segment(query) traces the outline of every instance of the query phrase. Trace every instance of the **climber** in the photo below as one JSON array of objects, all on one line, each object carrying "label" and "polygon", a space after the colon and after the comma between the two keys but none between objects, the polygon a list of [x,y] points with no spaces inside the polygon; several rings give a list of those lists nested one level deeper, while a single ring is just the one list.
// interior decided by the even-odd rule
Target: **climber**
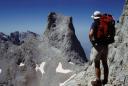
[{"label": "climber", "polygon": [[[109,73],[107,61],[108,48],[108,44],[113,43],[114,41],[114,34],[115,36],[114,32],[115,34],[114,23],[115,23],[114,20],[111,15],[103,14],[102,15],[100,11],[95,11],[93,15],[90,17],[95,20],[94,21],[92,24],[91,29],[90,27],[89,37],[91,44],[92,42],[93,47],[92,51],[93,53],[92,57],[94,62],[95,68],[96,79],[95,81],[91,81],[92,86],[102,86],[103,83],[103,85],[107,84],[108,80],[108,75]],[[100,61],[101,59],[104,70],[104,78],[105,79],[101,80],[101,72],[100,65]],[[106,23],[110,22],[111,20],[111,25],[110,27],[106,24],[104,23],[108,22]],[[105,18],[109,19],[107,20],[109,21],[105,21]],[[108,28],[112,27],[110,28],[112,29],[108,29]]]}]

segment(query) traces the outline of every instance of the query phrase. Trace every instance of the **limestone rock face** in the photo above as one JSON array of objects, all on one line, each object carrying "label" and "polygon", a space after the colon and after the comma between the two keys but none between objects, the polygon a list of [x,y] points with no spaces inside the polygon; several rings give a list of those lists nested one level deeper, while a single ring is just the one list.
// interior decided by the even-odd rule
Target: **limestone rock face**
[{"label": "limestone rock face", "polygon": [[12,34],[9,36],[4,35],[6,34],[1,33],[0,35],[0,39],[3,40],[2,37],[6,38],[7,40],[0,42],[0,86],[63,86],[68,80],[74,76],[83,69],[84,65],[87,60],[87,59],[82,47],[75,34],[75,31],[72,22],[72,18],[70,17],[64,16],[53,12],[49,14],[48,19],[48,24],[43,36],[40,36],[30,31],[21,33],[19,32],[10,33]]},{"label": "limestone rock face", "polygon": [[[107,86],[128,86],[128,51],[127,53],[128,49],[128,0],[125,0],[125,3],[123,13],[120,18],[120,22],[116,24],[116,30],[115,43],[109,45],[108,61],[109,67],[109,80],[108,84],[104,85]],[[89,83],[93,80],[95,80],[95,71],[94,64],[90,65],[89,64],[86,68],[85,66],[85,71],[82,71],[79,73],[73,78],[68,81],[70,82],[68,82],[63,86],[91,86],[91,83]],[[102,73],[101,79],[102,78],[103,80],[103,72]],[[103,69],[102,65],[101,67],[102,71],[103,71]],[[91,54],[92,56],[92,53]]]},{"label": "limestone rock face", "polygon": [[[36,47],[38,43],[37,39],[31,38],[27,39],[22,45],[16,45],[9,41],[2,43],[0,43],[0,85],[3,86],[35,86],[33,82],[36,77],[36,75],[34,75],[36,71],[35,70],[36,65],[37,61],[36,59],[38,59],[38,51]],[[30,85],[31,82],[34,85]],[[33,77],[33,81],[31,80]]]},{"label": "limestone rock face", "polygon": [[87,59],[83,49],[75,34],[75,30],[73,26],[72,19],[72,18],[67,16],[63,16],[59,14],[57,14],[53,12],[54,13],[50,13],[48,17],[48,25],[46,31],[44,33],[44,40],[46,40],[46,42],[52,46],[53,46],[63,52],[63,55],[61,56],[67,57],[67,61],[76,63],[77,64],[83,64],[86,60],[87,62]]}]

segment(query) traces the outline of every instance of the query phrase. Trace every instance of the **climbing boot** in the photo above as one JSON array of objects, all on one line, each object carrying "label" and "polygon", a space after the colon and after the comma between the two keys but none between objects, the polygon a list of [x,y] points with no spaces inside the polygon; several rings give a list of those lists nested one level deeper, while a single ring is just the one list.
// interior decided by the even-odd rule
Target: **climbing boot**
[{"label": "climbing boot", "polygon": [[92,86],[102,86],[101,80],[97,80],[95,81],[91,81]]},{"label": "climbing boot", "polygon": [[105,80],[105,79],[101,81],[103,85],[107,84],[108,80]]}]

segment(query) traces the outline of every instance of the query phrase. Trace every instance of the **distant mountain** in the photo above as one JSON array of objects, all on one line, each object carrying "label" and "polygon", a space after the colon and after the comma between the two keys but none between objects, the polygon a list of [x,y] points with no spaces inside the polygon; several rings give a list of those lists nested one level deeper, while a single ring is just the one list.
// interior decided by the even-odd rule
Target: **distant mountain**
[{"label": "distant mountain", "polygon": [[19,31],[16,31],[11,33],[9,34],[11,35],[7,35],[1,32],[0,33],[0,42],[2,43],[3,42],[4,43],[8,41],[9,42],[11,42],[16,45],[20,45],[27,39],[25,38],[30,38],[35,37],[35,38],[39,37],[39,35],[33,32],[29,31],[25,32],[21,32],[21,34]]}]

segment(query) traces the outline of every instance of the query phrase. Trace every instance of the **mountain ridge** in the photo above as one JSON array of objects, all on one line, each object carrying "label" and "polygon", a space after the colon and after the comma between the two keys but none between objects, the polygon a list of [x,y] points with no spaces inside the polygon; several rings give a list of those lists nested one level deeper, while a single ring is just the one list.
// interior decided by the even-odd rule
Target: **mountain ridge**
[{"label": "mountain ridge", "polygon": [[20,31],[13,32],[9,35],[5,35],[4,33],[1,33],[0,38],[0,85],[7,86],[60,86],[64,85],[64,82],[73,75],[77,75],[75,74],[83,69],[84,65],[87,61],[86,55],[80,43],[75,34],[75,30],[72,23],[72,18],[70,17],[55,13],[56,12],[51,12],[48,16],[48,21],[46,29],[43,35],[44,36],[41,36],[37,34],[30,31],[26,32],[18,32]]}]

